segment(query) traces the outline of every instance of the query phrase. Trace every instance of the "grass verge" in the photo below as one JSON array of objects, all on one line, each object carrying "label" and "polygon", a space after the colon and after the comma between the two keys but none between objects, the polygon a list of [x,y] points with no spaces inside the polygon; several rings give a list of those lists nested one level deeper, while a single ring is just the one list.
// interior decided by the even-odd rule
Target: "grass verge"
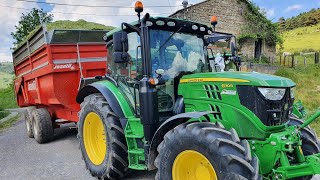
[{"label": "grass verge", "polygon": [[18,115],[15,116],[6,121],[1,123],[0,121],[0,130],[1,130],[11,127],[20,117],[19,113]]},{"label": "grass verge", "polygon": [[8,86],[8,87],[4,89],[0,89],[0,111],[5,109],[16,108],[18,107],[16,101],[15,95],[14,92],[13,85],[12,85]]},{"label": "grass verge", "polygon": [[10,113],[9,111],[0,111],[0,119],[7,117]]}]

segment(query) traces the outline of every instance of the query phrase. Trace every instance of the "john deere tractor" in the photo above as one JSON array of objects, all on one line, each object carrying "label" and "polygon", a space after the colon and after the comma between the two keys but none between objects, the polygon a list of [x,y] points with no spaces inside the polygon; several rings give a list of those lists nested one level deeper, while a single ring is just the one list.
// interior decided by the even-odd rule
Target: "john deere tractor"
[{"label": "john deere tractor", "polygon": [[[297,178],[302,179],[311,179],[313,175],[320,173],[320,145],[315,132],[307,125],[320,116],[320,111],[305,120],[291,116],[293,109],[295,83],[289,79],[265,74],[233,71],[217,72],[209,66],[208,45],[216,42],[215,33],[211,27],[195,22],[173,18],[151,17],[147,14],[142,18],[130,24],[122,23],[121,27],[107,33],[105,37],[108,53],[108,74],[104,77],[97,77],[97,81],[82,88],[77,97],[77,102],[81,104],[81,111],[79,112],[78,135],[80,142],[80,148],[87,168],[94,177],[105,179],[115,179],[124,177],[128,169],[139,170],[157,170],[156,179],[165,180],[186,180],[283,179]],[[135,8],[139,16],[142,11],[142,4],[138,1]],[[234,57],[236,48],[231,48]]]}]

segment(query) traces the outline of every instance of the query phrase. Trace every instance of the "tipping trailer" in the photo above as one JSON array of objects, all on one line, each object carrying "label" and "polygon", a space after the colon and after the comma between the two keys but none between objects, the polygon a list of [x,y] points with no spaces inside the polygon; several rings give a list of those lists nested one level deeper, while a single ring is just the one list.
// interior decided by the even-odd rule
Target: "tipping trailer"
[{"label": "tipping trailer", "polygon": [[[96,30],[55,30],[47,31],[45,25],[36,31],[31,37],[13,52],[14,69],[16,77],[14,85],[17,102],[20,107],[27,107],[26,121],[28,136],[31,137],[35,136],[35,138],[40,144],[51,140],[53,136],[53,129],[58,128],[60,123],[78,122],[78,113],[80,109],[80,105],[76,102],[76,97],[79,89],[87,84],[101,79],[106,73],[107,69],[107,65],[106,61],[107,51],[102,37],[108,31]],[[40,119],[44,119],[47,121],[40,122]],[[39,121],[32,121],[32,119],[38,119]],[[41,131],[45,131],[44,135]]]}]

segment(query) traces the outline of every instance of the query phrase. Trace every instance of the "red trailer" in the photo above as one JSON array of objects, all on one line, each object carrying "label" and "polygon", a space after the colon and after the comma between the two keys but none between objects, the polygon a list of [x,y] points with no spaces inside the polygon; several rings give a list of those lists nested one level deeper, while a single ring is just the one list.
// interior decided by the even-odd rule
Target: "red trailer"
[{"label": "red trailer", "polygon": [[[78,113],[80,106],[76,101],[76,97],[79,89],[86,84],[93,81],[106,74],[107,68],[107,52],[103,37],[107,31],[89,30],[58,30],[46,31],[46,27],[41,27],[29,39],[13,52],[13,59],[16,78],[14,86],[18,105],[21,107],[33,106],[27,109],[26,120],[27,130],[29,137],[34,137],[40,143],[46,142],[52,139],[53,135],[53,129],[59,127],[59,123],[74,122],[78,121]],[[48,129],[48,138],[40,133],[44,129]]]}]

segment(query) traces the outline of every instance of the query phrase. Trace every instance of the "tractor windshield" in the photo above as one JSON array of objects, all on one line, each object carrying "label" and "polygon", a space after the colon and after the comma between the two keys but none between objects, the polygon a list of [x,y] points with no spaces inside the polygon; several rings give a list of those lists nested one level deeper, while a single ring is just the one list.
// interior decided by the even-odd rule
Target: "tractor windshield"
[{"label": "tractor windshield", "polygon": [[[178,73],[182,71],[199,72],[206,72],[204,49],[204,43],[202,38],[191,34],[181,33],[178,31],[175,32],[159,30],[150,30],[150,39],[151,53],[152,71],[154,72],[158,69],[163,69],[164,71],[163,77],[168,80],[169,79],[173,79]],[[154,73],[153,76],[157,76]]]}]

